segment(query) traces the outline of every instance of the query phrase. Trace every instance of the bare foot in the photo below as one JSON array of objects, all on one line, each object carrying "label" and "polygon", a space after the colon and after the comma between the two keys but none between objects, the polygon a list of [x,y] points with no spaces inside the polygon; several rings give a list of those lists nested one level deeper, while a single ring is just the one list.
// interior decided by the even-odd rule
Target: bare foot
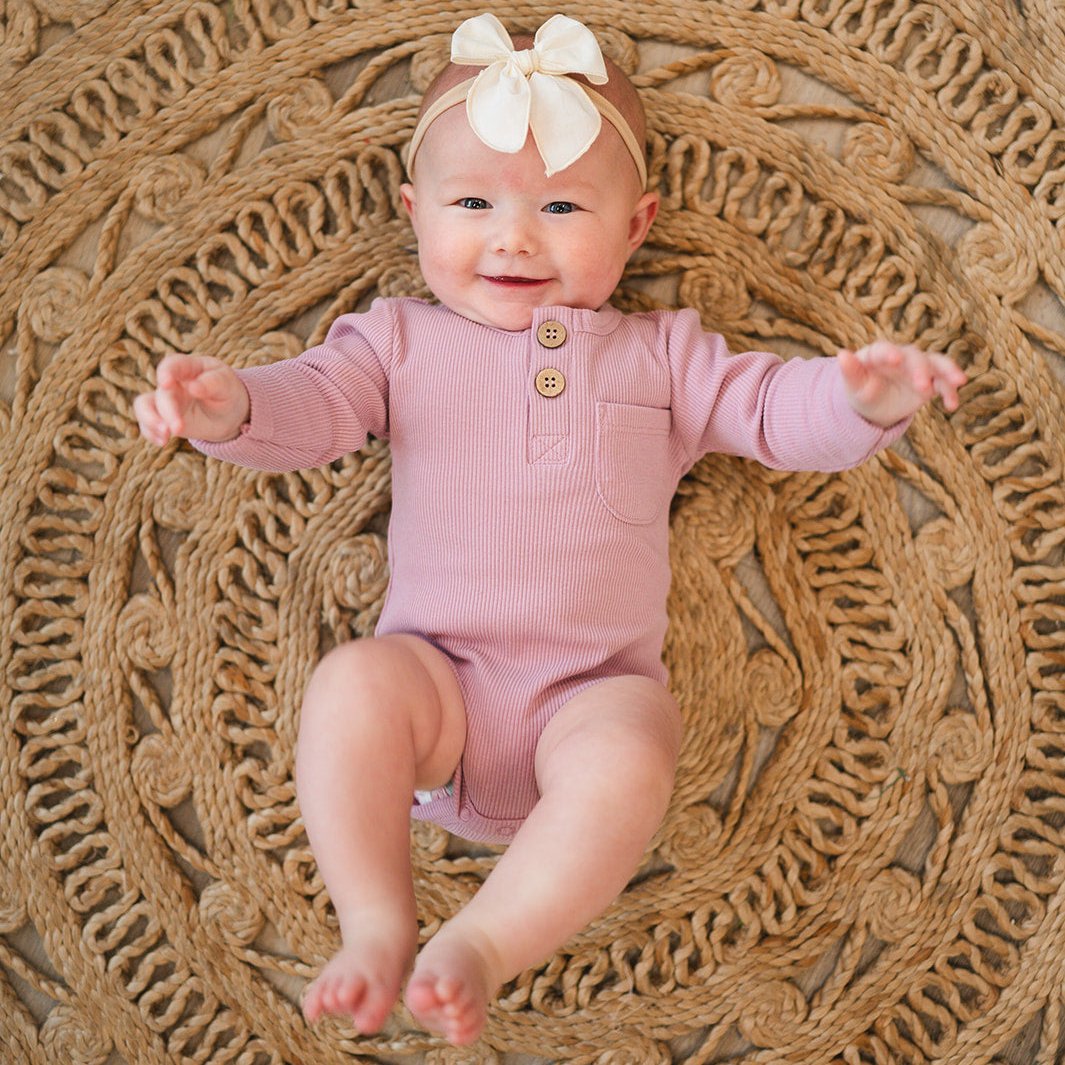
[{"label": "bare foot", "polygon": [[413,926],[405,934],[394,931],[391,926],[376,924],[362,934],[348,935],[340,949],[306,990],[303,1001],[304,1017],[312,1023],[328,1013],[349,1015],[360,1034],[371,1034],[380,1030],[399,996],[400,986],[410,967],[416,944],[416,934]]},{"label": "bare foot", "polygon": [[492,977],[490,960],[495,954],[487,943],[480,950],[464,937],[444,932],[433,938],[422,950],[405,993],[405,1002],[417,1021],[427,1029],[442,1035],[453,1045],[469,1045],[478,1039],[485,1025],[488,1003],[501,982]]}]

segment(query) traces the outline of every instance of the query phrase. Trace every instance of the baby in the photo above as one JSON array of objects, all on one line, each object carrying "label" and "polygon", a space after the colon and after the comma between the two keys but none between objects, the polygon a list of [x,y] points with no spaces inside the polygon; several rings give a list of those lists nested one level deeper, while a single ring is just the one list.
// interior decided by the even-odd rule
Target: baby
[{"label": "baby", "polygon": [[[751,457],[776,468],[836,470],[858,464],[902,434],[915,410],[936,394],[953,411],[965,376],[947,357],[885,342],[825,359],[783,361],[765,352],[731,355],[691,310],[623,315],[608,304],[631,253],[644,241],[658,208],[658,194],[646,191],[643,114],[637,93],[583,25],[558,15],[540,27],[532,48],[517,52],[498,19],[483,14],[458,28],[450,63],[425,96],[401,193],[417,237],[421,270],[438,302],[386,298],[333,322],[325,342],[297,358],[238,372],[211,358],[171,354],[158,365],[157,388],[135,403],[142,434],[156,445],[187,436],[206,454],[271,471],[318,466],[361,446],[369,433],[391,441],[394,498],[389,535],[390,587],[375,637],[337,647],[317,665],[302,706],[296,763],[298,797],[310,842],[339,919],[342,946],[305,993],[306,1017],[343,1012],[365,1034],[382,1027],[407,978],[405,1002],[420,1023],[458,1045],[476,1040],[500,985],[544,959],[606,908],[632,877],[668,806],[682,726],[660,657],[667,620],[669,501],[681,475],[710,449]],[[412,814],[474,840],[510,843],[479,892],[419,953],[408,839]]]}]

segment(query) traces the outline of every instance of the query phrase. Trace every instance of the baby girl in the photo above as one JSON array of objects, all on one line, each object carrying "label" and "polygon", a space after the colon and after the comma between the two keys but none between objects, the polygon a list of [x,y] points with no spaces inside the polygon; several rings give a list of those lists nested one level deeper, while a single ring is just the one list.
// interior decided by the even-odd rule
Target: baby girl
[{"label": "baby girl", "polygon": [[[775,468],[837,470],[858,464],[900,436],[916,409],[937,394],[953,410],[964,375],[947,357],[882,341],[832,358],[784,361],[768,353],[731,354],[690,310],[623,315],[607,302],[657,214],[658,195],[646,189],[643,112],[636,91],[582,24],[556,15],[517,50],[496,17],[482,14],[455,31],[451,62],[428,91],[411,144],[402,198],[417,237],[421,270],[437,301],[379,298],[368,312],[337,318],[324,343],[291,360],[239,372],[212,358],[173,354],[159,363],[156,389],[138,398],[136,409],[143,436],[158,445],[187,436],[206,454],[261,469],[290,470],[328,463],[376,436],[391,442],[394,500],[389,534],[390,586],[375,638],[340,645],[317,664],[302,706],[296,763],[298,797],[310,843],[339,919],[342,945],[304,995],[306,1017],[343,1012],[366,1034],[381,1028],[401,992],[417,1021],[458,1045],[476,1040],[500,985],[544,959],[607,907],[632,877],[668,806],[681,736],[681,721],[660,656],[667,620],[669,501],[680,477],[708,450],[747,456]],[[417,929],[409,850],[409,817],[428,819],[469,839],[510,844],[479,891],[416,955]]]}]

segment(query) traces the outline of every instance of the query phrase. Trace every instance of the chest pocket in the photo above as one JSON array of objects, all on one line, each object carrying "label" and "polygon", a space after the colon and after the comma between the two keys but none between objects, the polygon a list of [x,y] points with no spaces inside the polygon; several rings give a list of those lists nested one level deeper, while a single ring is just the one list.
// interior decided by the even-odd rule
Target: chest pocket
[{"label": "chest pocket", "polygon": [[599,402],[596,409],[596,450],[595,471],[597,491],[603,503],[614,516],[628,524],[650,524],[668,503],[673,490],[670,462],[671,411],[665,409],[627,404]]}]

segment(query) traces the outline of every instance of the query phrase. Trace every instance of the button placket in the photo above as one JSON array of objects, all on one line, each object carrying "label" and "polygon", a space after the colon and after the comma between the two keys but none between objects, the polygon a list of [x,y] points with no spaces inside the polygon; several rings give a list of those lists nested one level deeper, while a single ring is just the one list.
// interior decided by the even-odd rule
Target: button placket
[{"label": "button placket", "polygon": [[572,344],[572,339],[563,323],[551,318],[540,323],[534,333],[535,342],[530,345],[532,385],[530,400],[528,457],[531,464],[562,464],[568,462],[570,451],[570,395],[566,394],[568,384],[566,372],[571,362],[568,357]]}]

